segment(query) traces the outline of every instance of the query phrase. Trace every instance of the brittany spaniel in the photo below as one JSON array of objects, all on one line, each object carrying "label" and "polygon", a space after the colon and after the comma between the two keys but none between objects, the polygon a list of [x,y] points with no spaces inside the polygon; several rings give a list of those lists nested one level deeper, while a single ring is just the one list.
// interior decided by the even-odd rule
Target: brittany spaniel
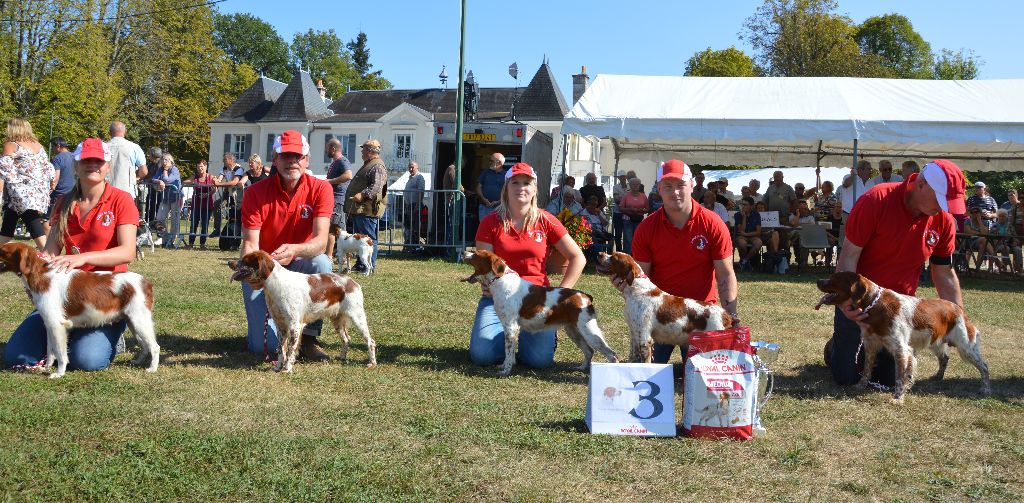
[{"label": "brittany spaniel", "polygon": [[51,368],[56,361],[57,367],[49,378],[58,378],[64,375],[68,361],[68,331],[73,328],[98,327],[125,319],[137,339],[141,349],[134,363],[141,364],[149,357],[150,361],[147,371],[156,372],[159,362],[159,347],[157,343],[152,313],[153,303],[153,285],[137,273],[130,272],[116,273],[73,270],[65,272],[50,270],[46,262],[35,249],[23,243],[8,243],[0,248],[0,272],[12,271],[20,277],[47,330],[47,348],[46,367]]},{"label": "brittany spaniel", "polygon": [[982,380],[981,394],[986,395],[991,393],[989,370],[980,353],[980,332],[970,321],[960,306],[942,299],[923,299],[901,294],[879,286],[856,272],[837,272],[827,279],[819,280],[817,286],[824,294],[815,309],[824,304],[837,306],[849,299],[868,315],[861,333],[865,355],[864,370],[859,386],[866,386],[870,380],[877,354],[883,346],[892,354],[896,363],[896,380],[893,403],[901,403],[913,384],[916,364],[915,351],[928,347],[938,357],[939,369],[932,379],[939,380],[943,378],[949,360],[948,346],[955,347],[963,359],[967,360],[980,371]]},{"label": "brittany spaniel", "polygon": [[341,359],[346,360],[350,339],[346,330],[350,321],[366,340],[369,359],[368,368],[376,365],[376,344],[370,335],[364,308],[364,300],[360,285],[348,277],[331,273],[323,273],[310,275],[291,271],[280,265],[265,252],[259,250],[245,255],[241,260],[229,262],[229,267],[235,271],[231,279],[248,282],[254,291],[263,290],[269,313],[279,331],[279,357],[275,371],[291,372],[297,356],[302,331],[306,324],[318,320],[330,318],[342,341]]},{"label": "brittany spaniel", "polygon": [[656,287],[630,255],[619,252],[609,254],[602,252],[598,256],[597,271],[624,283],[623,295],[625,299],[625,317],[630,330],[630,361],[648,363],[652,361],[652,343],[688,346],[691,331],[722,330],[733,326],[733,318],[719,305],[671,295]]},{"label": "brittany spaniel", "polygon": [[373,272],[371,264],[371,260],[374,243],[371,237],[364,234],[350,234],[342,230],[338,232],[337,241],[337,249],[340,257],[343,257],[343,264],[338,264],[342,271],[349,271],[349,255],[355,255],[367,267],[363,274],[368,276]]},{"label": "brittany spaniel", "polygon": [[474,268],[474,273],[461,280],[472,283],[478,282],[488,287],[493,297],[495,311],[505,330],[505,357],[499,376],[509,376],[515,363],[515,351],[518,346],[518,337],[521,330],[536,331],[562,327],[583,353],[585,359],[578,369],[585,370],[590,366],[594,350],[598,351],[613,363],[618,361],[616,354],[607,344],[598,325],[592,297],[580,291],[569,289],[534,285],[524,280],[516,273],[497,255],[484,249],[474,253],[466,251],[462,259]]}]

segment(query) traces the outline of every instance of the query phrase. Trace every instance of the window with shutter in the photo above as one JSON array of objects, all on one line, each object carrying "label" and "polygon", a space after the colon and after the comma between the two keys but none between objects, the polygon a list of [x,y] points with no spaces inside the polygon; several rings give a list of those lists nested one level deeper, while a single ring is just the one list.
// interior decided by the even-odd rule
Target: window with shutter
[{"label": "window with shutter", "polygon": [[331,160],[328,154],[327,155],[327,150],[326,146],[329,141],[334,138],[336,138],[334,134],[327,133],[329,134],[325,134],[325,141],[324,158],[324,162],[327,163],[331,162]]},{"label": "window with shutter", "polygon": [[266,156],[263,163],[269,166],[271,164],[273,157],[273,145],[276,135],[272,134],[267,134],[266,151]]}]

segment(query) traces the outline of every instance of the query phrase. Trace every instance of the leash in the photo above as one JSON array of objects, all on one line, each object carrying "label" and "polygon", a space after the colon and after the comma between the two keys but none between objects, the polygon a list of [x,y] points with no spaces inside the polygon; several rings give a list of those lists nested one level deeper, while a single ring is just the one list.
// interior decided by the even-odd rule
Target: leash
[{"label": "leash", "polygon": [[269,328],[269,319],[270,321],[269,308],[266,313],[263,328],[263,346],[264,356],[263,361],[265,362],[276,363],[276,360],[271,360],[269,348],[269,334],[268,336]]},{"label": "leash", "polygon": [[[882,295],[886,289],[884,288],[880,288],[879,292],[873,300],[867,307],[863,309],[865,313],[876,306]],[[872,381],[868,381],[868,384],[879,391],[887,392],[893,389],[888,386]],[[855,353],[855,365],[859,364],[859,356],[864,344],[864,337],[862,332],[859,345]],[[859,375],[863,376],[863,372]]]}]

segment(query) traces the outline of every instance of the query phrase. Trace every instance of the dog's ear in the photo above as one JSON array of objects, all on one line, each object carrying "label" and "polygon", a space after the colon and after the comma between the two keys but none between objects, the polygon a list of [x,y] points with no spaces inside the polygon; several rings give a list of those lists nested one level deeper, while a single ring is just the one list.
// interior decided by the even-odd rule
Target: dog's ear
[{"label": "dog's ear", "polygon": [[505,274],[506,270],[506,265],[503,259],[502,259],[496,255],[494,255],[491,261],[491,265],[492,271],[497,278]]},{"label": "dog's ear", "polygon": [[851,283],[850,294],[851,299],[854,305],[860,307],[863,305],[867,292],[868,286],[864,278],[859,275],[857,275],[856,279]]},{"label": "dog's ear", "polygon": [[275,266],[275,261],[266,253],[259,253],[257,258],[259,266],[258,271],[260,278],[269,278],[272,273]]},{"label": "dog's ear", "polygon": [[37,255],[35,250],[26,245],[19,245],[15,250],[14,256],[19,264],[19,270],[24,276],[32,272],[45,272],[46,267],[40,262],[43,262]]}]

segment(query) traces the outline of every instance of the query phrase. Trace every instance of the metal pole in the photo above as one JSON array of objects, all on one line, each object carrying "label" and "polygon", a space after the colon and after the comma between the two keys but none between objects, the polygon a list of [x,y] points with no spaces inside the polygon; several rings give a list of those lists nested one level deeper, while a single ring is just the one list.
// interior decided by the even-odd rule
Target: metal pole
[{"label": "metal pole", "polygon": [[53,137],[54,113],[55,112],[51,112],[51,118],[49,128],[49,136],[47,140],[47,148],[48,156],[52,157],[52,144],[51,140]]},{"label": "metal pole", "polygon": [[[857,199],[857,180],[859,177],[857,173],[858,153],[858,139],[855,138],[853,141],[853,166],[852,171],[853,177],[852,182],[853,198],[854,204]],[[848,210],[852,210],[852,206],[851,208]]]},{"label": "metal pole", "polygon": [[[463,135],[464,107],[465,51],[466,17],[466,0],[461,0],[461,7],[460,49],[459,58],[458,83],[456,106],[457,117],[456,124],[456,147],[455,196],[453,232],[453,240],[458,239],[456,246],[456,251],[461,252],[465,239],[461,239],[464,215],[462,209],[465,205],[459,205],[460,199],[465,196],[458,190],[462,185],[461,175],[462,167]],[[460,253],[456,253],[456,260],[459,260]]]}]

